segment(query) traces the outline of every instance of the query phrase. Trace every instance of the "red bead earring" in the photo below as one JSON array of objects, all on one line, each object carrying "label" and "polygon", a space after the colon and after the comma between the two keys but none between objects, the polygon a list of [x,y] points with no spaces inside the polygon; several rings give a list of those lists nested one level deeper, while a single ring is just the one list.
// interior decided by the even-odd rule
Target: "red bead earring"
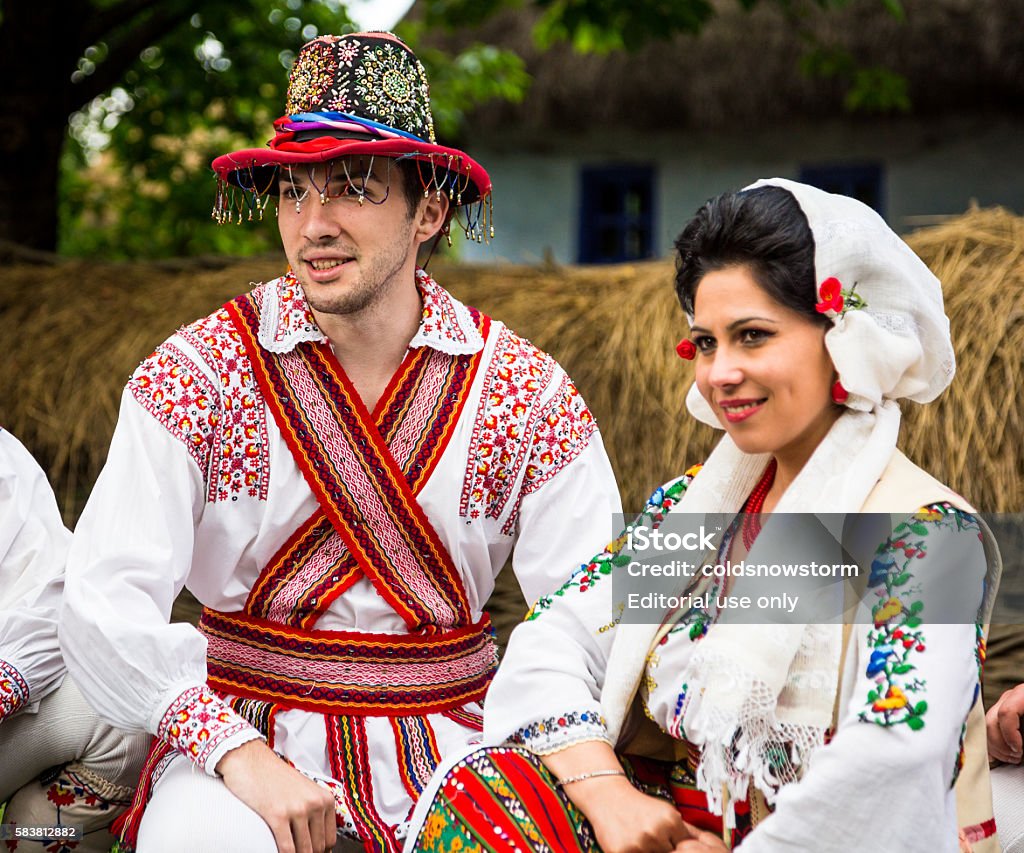
[{"label": "red bead earring", "polygon": [[837,379],[832,386],[831,391],[831,398],[834,403],[841,405],[845,403],[850,395],[841,383],[841,381]]}]

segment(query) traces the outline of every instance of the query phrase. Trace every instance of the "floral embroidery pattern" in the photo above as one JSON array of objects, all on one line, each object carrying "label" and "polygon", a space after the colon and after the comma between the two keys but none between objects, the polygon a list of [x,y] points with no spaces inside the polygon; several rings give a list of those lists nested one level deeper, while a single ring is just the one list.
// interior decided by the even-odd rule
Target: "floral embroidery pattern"
[{"label": "floral embroidery pattern", "polygon": [[467,309],[459,303],[446,291],[442,288],[423,270],[418,268],[416,272],[416,281],[423,302],[421,331],[426,335],[459,344],[465,344],[470,341],[467,328],[472,329],[472,319]]},{"label": "floral embroidery pattern", "polygon": [[[338,37],[324,36],[307,43],[300,52],[292,68],[289,79],[286,113],[290,115],[303,112],[314,111],[323,104],[335,109],[342,109],[333,102],[343,101],[348,88],[344,86],[331,88],[338,70],[338,62],[334,54],[333,43]],[[358,45],[358,41],[349,38],[349,52]]]},{"label": "floral embroidery pattern", "polygon": [[29,701],[29,686],[18,670],[12,665],[0,658],[0,722],[12,715]]},{"label": "floral embroidery pattern", "polygon": [[239,494],[265,501],[267,495],[270,468],[265,406],[239,336],[224,309],[179,331],[180,337],[194,347],[219,383],[219,409],[214,438],[207,498],[210,502],[238,499]]},{"label": "floral embroidery pattern", "polygon": [[553,376],[556,365],[552,358],[503,326],[485,374],[482,401],[475,420],[467,456],[468,463],[460,500],[460,516],[473,521],[481,517],[499,518],[513,495],[513,488],[526,461],[531,444],[524,437],[534,433],[541,411],[537,401]]},{"label": "floral embroidery pattern", "polygon": [[127,385],[137,402],[183,444],[204,475],[208,475],[214,435],[220,420],[217,391],[202,370],[169,340],[141,364]]},{"label": "floral embroidery pattern", "polygon": [[597,710],[575,711],[533,722],[518,729],[509,736],[507,743],[524,747],[534,754],[543,754],[564,748],[571,744],[585,741],[600,740],[608,742],[608,733],[605,719]]},{"label": "floral embroidery pattern", "polygon": [[516,499],[516,505],[503,527],[502,532],[507,535],[511,534],[519,513],[519,505],[525,496],[534,492],[570,464],[587,446],[597,427],[592,414],[573,383],[563,371],[557,392],[543,410],[532,438],[529,461],[525,469],[522,487]]},{"label": "floral embroidery pattern", "polygon": [[528,612],[525,621],[533,620],[551,607],[555,599],[575,592],[584,593],[594,585],[604,576],[610,575],[616,566],[627,565],[633,557],[625,549],[631,531],[642,525],[656,530],[667,514],[678,502],[693,478],[699,472],[701,465],[690,467],[683,477],[655,490],[648,499],[643,510],[618,537],[605,546],[604,550],[589,562],[580,566],[563,586],[550,595],[542,596]]},{"label": "floral embroidery pattern", "polygon": [[163,716],[156,735],[190,759],[194,763],[204,768],[216,749],[226,740],[246,731],[252,731],[250,724],[212,693],[197,686],[185,691],[172,703]]},{"label": "floral embroidery pattern", "polygon": [[403,44],[380,40],[368,49],[353,72],[356,80],[355,89],[370,117],[389,125],[409,131],[430,141],[434,140],[433,122],[429,109],[429,89],[425,71],[422,65]]},{"label": "floral embroidery pattern", "polygon": [[868,644],[871,651],[865,674],[876,683],[866,696],[868,708],[860,712],[859,719],[886,727],[904,725],[916,732],[924,727],[928,704],[924,699],[914,702],[914,695],[926,690],[926,681],[915,675],[914,654],[926,651],[926,638],[921,626],[924,604],[920,599],[921,585],[914,582],[914,562],[926,556],[929,536],[940,529],[959,530],[979,530],[976,519],[945,504],[936,504],[921,509],[909,520],[897,526],[889,538],[879,546],[871,566],[868,589],[873,590],[878,600],[872,607],[873,627],[868,634]]}]

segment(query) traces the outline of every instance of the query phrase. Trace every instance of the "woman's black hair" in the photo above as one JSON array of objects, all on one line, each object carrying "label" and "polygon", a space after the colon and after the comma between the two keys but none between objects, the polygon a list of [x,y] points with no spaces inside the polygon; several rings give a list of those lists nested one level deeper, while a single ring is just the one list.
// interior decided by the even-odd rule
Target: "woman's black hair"
[{"label": "woman's black hair", "polygon": [[675,244],[677,252],[676,293],[684,310],[692,317],[697,288],[707,273],[733,266],[747,266],[759,285],[777,302],[823,325],[829,325],[831,321],[815,309],[817,294],[814,260],[815,244],[807,218],[793,195],[781,187],[765,186],[749,190],[723,194],[706,202],[682,231]]}]

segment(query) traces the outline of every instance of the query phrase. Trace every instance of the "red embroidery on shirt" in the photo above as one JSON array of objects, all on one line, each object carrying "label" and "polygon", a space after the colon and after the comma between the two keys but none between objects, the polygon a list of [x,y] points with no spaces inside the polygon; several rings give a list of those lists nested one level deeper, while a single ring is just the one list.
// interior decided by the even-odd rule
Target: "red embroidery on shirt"
[{"label": "red embroidery on shirt", "polygon": [[487,366],[481,403],[475,420],[467,457],[468,461],[460,501],[460,516],[473,520],[486,516],[497,520],[513,497],[513,491],[532,445],[526,437],[534,434],[541,412],[537,402],[558,366],[552,358],[506,328],[502,328],[495,350]]}]

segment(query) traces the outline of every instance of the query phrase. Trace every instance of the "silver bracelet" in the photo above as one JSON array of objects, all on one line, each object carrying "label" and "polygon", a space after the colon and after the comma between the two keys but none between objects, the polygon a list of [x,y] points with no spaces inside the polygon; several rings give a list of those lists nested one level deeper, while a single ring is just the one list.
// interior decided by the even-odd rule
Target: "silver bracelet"
[{"label": "silver bracelet", "polygon": [[625,772],[620,769],[610,769],[606,770],[600,770],[584,773],[574,776],[558,779],[556,782],[556,787],[562,788],[570,784],[596,777],[621,776],[626,776]]}]

